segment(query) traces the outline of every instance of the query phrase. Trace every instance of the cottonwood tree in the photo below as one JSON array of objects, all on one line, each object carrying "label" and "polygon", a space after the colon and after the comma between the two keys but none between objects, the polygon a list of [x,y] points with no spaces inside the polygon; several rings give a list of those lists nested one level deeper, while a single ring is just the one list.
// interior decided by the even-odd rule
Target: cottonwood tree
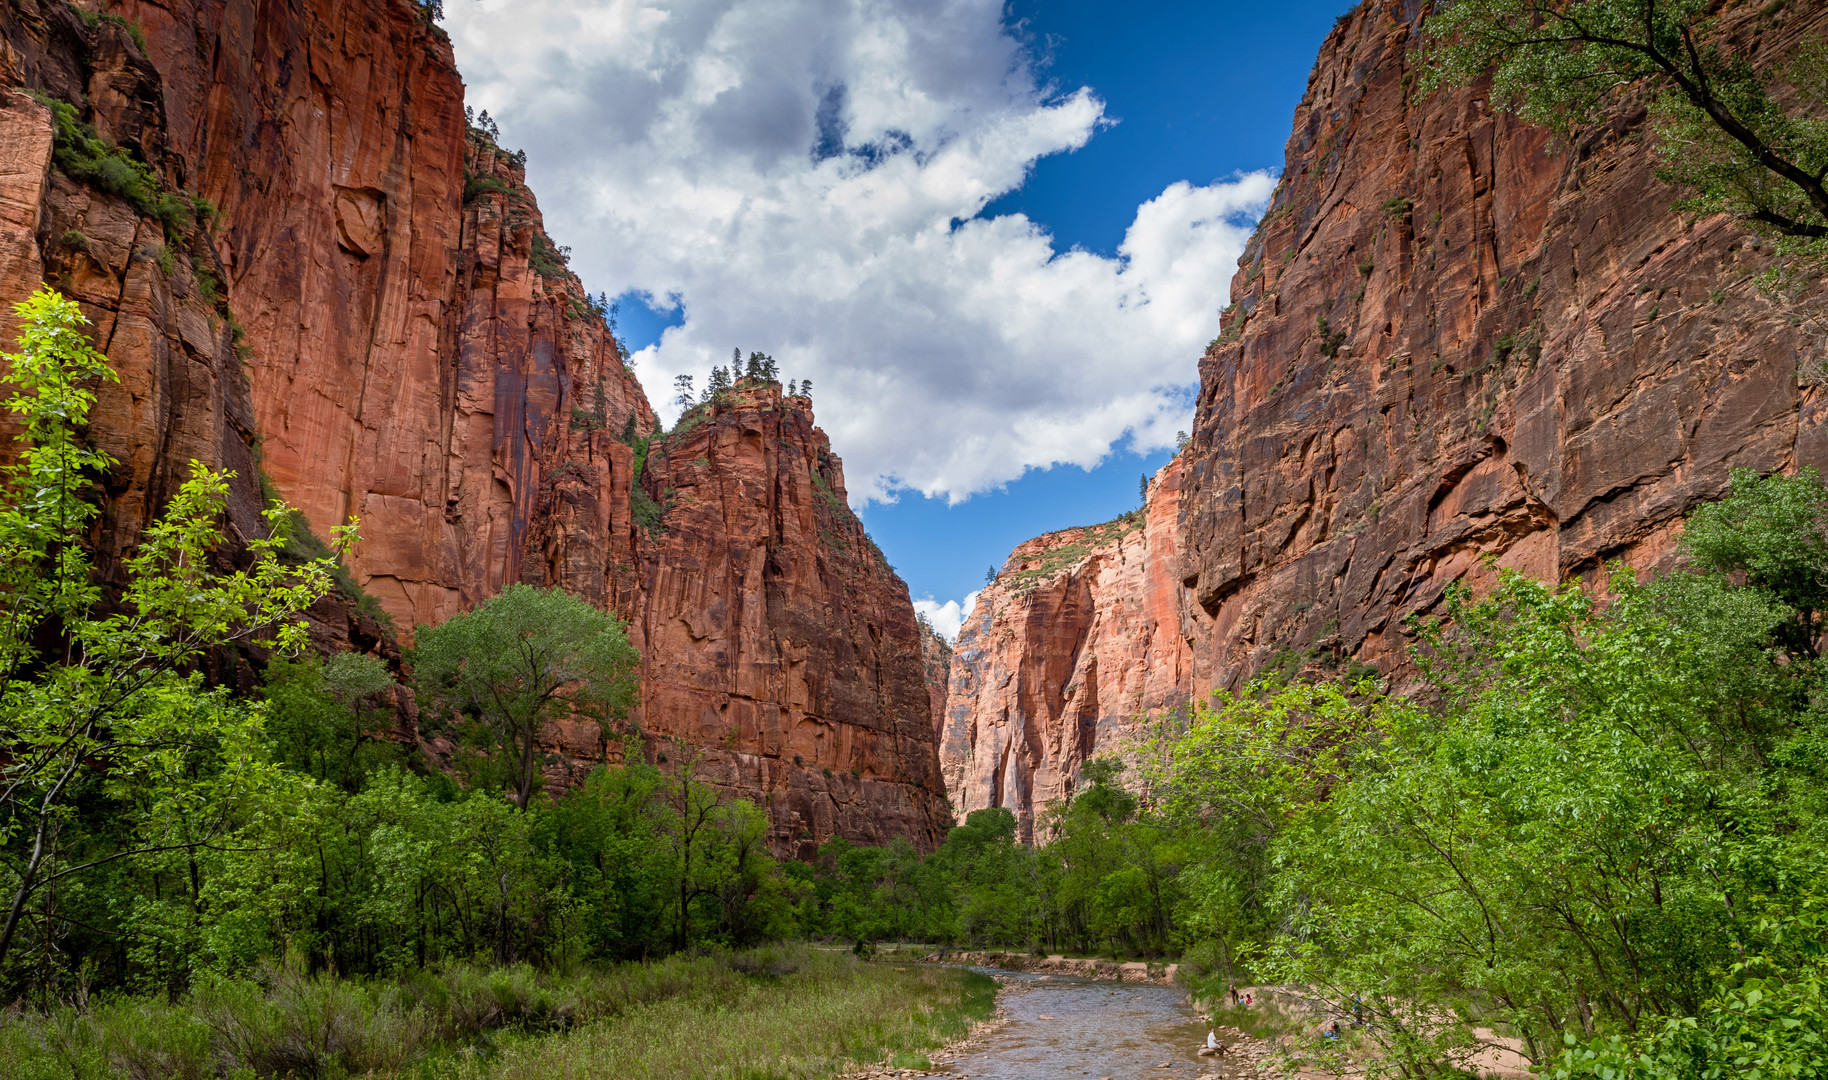
[{"label": "cottonwood tree", "polygon": [[526,809],[539,782],[539,736],[546,723],[575,712],[600,720],[624,716],[637,697],[638,655],[628,641],[622,621],[561,590],[516,584],[472,610],[435,627],[421,626],[416,635],[415,678],[429,701],[472,723],[488,748],[476,764],[512,789],[517,806]]},{"label": "cottonwood tree", "polygon": [[1425,91],[1441,81],[1464,85],[1491,71],[1495,100],[1528,118],[1567,132],[1595,120],[1616,91],[1640,85],[1656,92],[1653,112],[1665,165],[1662,176],[1696,190],[1679,208],[1701,213],[1728,212],[1780,239],[1780,249],[1828,256],[1828,44],[1806,41],[1785,57],[1755,61],[1748,48],[1730,48],[1721,41],[1715,3],[1693,0],[1461,0],[1428,19],[1434,39],[1420,85]]},{"label": "cottonwood tree", "polygon": [[[15,308],[22,320],[18,353],[5,356],[15,393],[5,403],[21,426],[19,461],[0,470],[0,746],[0,884],[7,902],[0,928],[0,961],[4,961],[26,917],[55,918],[29,907],[43,889],[104,864],[215,844],[232,829],[236,805],[258,793],[286,788],[262,743],[263,709],[205,684],[198,663],[210,648],[263,639],[279,653],[295,652],[308,641],[299,613],[332,588],[331,566],[354,539],[353,526],[338,530],[331,556],[291,567],[280,559],[292,511],[279,505],[265,512],[271,535],[246,541],[246,570],[223,571],[211,555],[223,540],[220,524],[231,474],[197,465],[124,563],[128,584],[116,597],[99,585],[83,541],[99,511],[93,500],[95,480],[113,461],[79,439],[94,400],[92,383],[118,380],[105,358],[87,343],[80,307],[45,286]],[[120,808],[116,842],[73,859],[59,845],[60,835],[86,793]]]}]

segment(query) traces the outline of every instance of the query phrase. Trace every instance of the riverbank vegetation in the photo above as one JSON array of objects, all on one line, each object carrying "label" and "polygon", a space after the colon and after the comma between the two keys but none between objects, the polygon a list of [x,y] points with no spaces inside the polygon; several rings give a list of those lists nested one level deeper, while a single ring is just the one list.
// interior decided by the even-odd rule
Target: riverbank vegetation
[{"label": "riverbank vegetation", "polygon": [[300,518],[276,500],[265,512],[266,536],[226,538],[233,475],[196,467],[131,553],[101,571],[90,548],[109,460],[82,437],[96,384],[116,376],[87,340],[79,307],[46,288],[21,305],[20,353],[7,357],[19,449],[0,500],[0,895],[0,1074],[10,1077],[503,1076],[828,1076],[850,1063],[920,1055],[988,1013],[995,983],[967,972],[865,964],[849,952],[764,944],[794,937],[807,885],[768,854],[764,813],[701,782],[695,750],[674,745],[668,772],[633,752],[557,797],[543,789],[537,734],[546,722],[583,714],[625,733],[637,661],[619,621],[562,592],[517,586],[434,629],[419,628],[413,685],[435,756],[392,736],[401,671],[370,655],[314,656],[303,613],[330,592],[356,525],[302,554],[288,533]]},{"label": "riverbank vegetation", "polygon": [[675,955],[664,960],[558,971],[521,964],[493,968],[464,963],[417,971],[400,979],[352,979],[267,965],[244,977],[207,978],[177,999],[132,997],[0,1015],[0,1072],[14,1080],[98,1080],[110,1077],[197,1079],[215,1076],[411,1077],[432,1080],[644,1076],[654,1080],[762,1076],[791,1080],[829,1077],[856,1063],[922,1059],[923,1053],[961,1035],[993,1010],[995,981],[957,969],[865,964],[847,952],[779,944],[746,951]]},{"label": "riverbank vegetation", "polygon": [[[1409,1076],[1444,1075],[1490,1039],[1515,1040],[1536,1063],[1564,1077],[1704,1077],[1729,1065],[1768,1076],[1809,1076],[1828,1037],[1828,915],[1820,891],[1828,848],[1828,689],[1819,644],[1828,603],[1828,494],[1817,475],[1734,474],[1729,497],[1693,512],[1673,570],[1640,578],[1621,568],[1560,588],[1501,571],[1485,595],[1450,589],[1435,618],[1413,622],[1412,685],[1286,671],[1206,703],[1126,757],[1088,761],[1071,796],[1040,814],[1031,846],[1008,809],[977,810],[931,854],[830,841],[805,865],[770,855],[765,811],[704,784],[690,746],[650,763],[632,751],[561,794],[545,791],[533,732],[561,715],[586,714],[621,732],[633,693],[633,654],[619,621],[561,593],[516,587],[419,639],[419,723],[442,757],[390,737],[400,671],[371,656],[312,657],[301,613],[330,590],[343,531],[322,557],[289,556],[290,509],[268,508],[269,538],[223,543],[230,476],[198,468],[104,581],[88,550],[107,461],[79,437],[106,361],[84,343],[78,309],[46,290],[33,298],[11,367],[21,452],[0,503],[0,741],[0,984],[13,1007],[0,1025],[0,1070],[11,1076],[236,1076],[827,1075],[843,1062],[921,1051],[989,1006],[982,981],[765,943],[808,937],[857,947],[879,939],[1180,959],[1183,979],[1208,994],[1233,981],[1293,982],[1368,1023],[1353,1036]],[[221,672],[259,672],[233,692]]]},{"label": "riverbank vegetation", "polygon": [[1621,567],[1559,588],[1502,570],[1482,597],[1454,586],[1435,617],[1411,622],[1413,684],[1398,696],[1376,681],[1278,675],[1196,707],[1187,726],[1132,749],[1141,769],[1128,779],[1112,760],[1088,762],[1074,796],[1041,816],[1037,846],[1017,845],[1008,811],[977,811],[930,860],[831,846],[817,885],[827,930],[1126,955],[1179,954],[1181,978],[1213,1000],[1229,982],[1291,983],[1365,1024],[1359,1035],[1405,1076],[1444,1075],[1501,1039],[1558,1077],[1705,1077],[1729,1067],[1771,1077],[1814,1076],[1828,1053],[1828,914],[1820,885],[1828,868],[1828,676],[1819,647],[1828,600],[1828,492],[1812,469],[1791,478],[1735,472],[1729,497],[1692,513],[1674,570],[1641,577]]}]

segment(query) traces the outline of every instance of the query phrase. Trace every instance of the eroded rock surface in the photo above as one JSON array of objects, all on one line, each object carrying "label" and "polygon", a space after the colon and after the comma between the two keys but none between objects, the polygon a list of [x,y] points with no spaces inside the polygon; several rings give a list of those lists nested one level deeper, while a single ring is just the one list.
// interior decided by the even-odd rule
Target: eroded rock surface
[{"label": "eroded rock surface", "polygon": [[[1405,661],[1404,615],[1431,608],[1455,579],[1485,580],[1482,558],[1553,581],[1593,572],[1609,559],[1652,565],[1669,553],[1673,531],[1689,507],[1723,492],[1733,465],[1767,470],[1825,463],[1822,386],[1806,369],[1821,344],[1753,281],[1771,262],[1767,249],[1725,216],[1694,221],[1670,210],[1680,193],[1656,179],[1657,157],[1641,104],[1625,101],[1607,121],[1558,149],[1547,132],[1492,110],[1484,88],[1414,95],[1422,5],[1379,0],[1360,7],[1327,37],[1295,121],[1282,180],[1236,276],[1222,336],[1206,354],[1182,508],[1185,580],[1215,623],[1210,659],[1217,684],[1235,685],[1280,651],[1335,647],[1395,670]],[[1784,10],[1741,5],[1728,13],[1728,34],[1759,63],[1828,26],[1820,5]],[[1816,288],[1797,303],[1820,303]]]},{"label": "eroded rock surface", "polygon": [[[1725,490],[1730,468],[1828,467],[1822,335],[1808,318],[1825,302],[1819,281],[1781,302],[1761,291],[1755,278],[1773,264],[1770,249],[1725,217],[1689,220],[1670,209],[1681,193],[1656,179],[1657,159],[1642,102],[1624,101],[1609,120],[1559,148],[1547,132],[1492,109],[1484,87],[1414,96],[1422,5],[1376,0],[1351,12],[1326,39],[1297,114],[1281,182],[1234,278],[1222,333],[1204,356],[1193,441],[1150,491],[1146,539],[1124,528],[1089,542],[1087,529],[1050,534],[1019,546],[960,634],[942,734],[941,761],[956,808],[1013,807],[1028,834],[1037,809],[1069,792],[1083,759],[1119,748],[1146,717],[1274,667],[1340,670],[1367,661],[1400,678],[1407,673],[1404,616],[1433,608],[1450,582],[1491,583],[1484,559],[1553,581],[1593,574],[1614,558],[1647,568],[1668,560],[1684,513]],[[1828,30],[1824,9],[1738,6],[1726,15],[1730,40],[1764,61]]]},{"label": "eroded rock surface", "polygon": [[848,507],[842,467],[804,397],[784,397],[778,384],[745,384],[650,448],[640,484],[665,511],[658,529],[640,531],[640,590],[631,629],[646,658],[641,726],[660,753],[672,737],[706,749],[708,773],[732,790],[753,793],[770,808],[777,846],[810,857],[816,843],[832,835],[878,844],[902,834],[924,851],[938,844],[948,823],[918,629],[908,592]]},{"label": "eroded rock surface", "polygon": [[959,818],[973,810],[1004,805],[1015,811],[1021,836],[1033,837],[1038,811],[1071,793],[1086,758],[1122,752],[1127,743],[1145,736],[1149,725],[1179,716],[1204,683],[1195,669],[1196,643],[1203,640],[1208,620],[1181,583],[1177,537],[1182,473],[1177,459],[1152,479],[1145,508],[1103,525],[1052,532],[1015,548],[995,582],[985,587],[960,632],[953,658],[940,750],[947,791]]}]

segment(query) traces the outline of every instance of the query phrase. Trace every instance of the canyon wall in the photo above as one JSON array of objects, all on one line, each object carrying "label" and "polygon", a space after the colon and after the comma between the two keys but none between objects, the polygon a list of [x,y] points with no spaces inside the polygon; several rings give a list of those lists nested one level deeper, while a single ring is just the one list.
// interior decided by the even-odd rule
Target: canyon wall
[{"label": "canyon wall", "polygon": [[[1632,98],[1566,145],[1492,106],[1485,87],[1415,94],[1423,3],[1371,0],[1342,18],[1325,40],[1294,122],[1281,181],[1234,277],[1220,335],[1201,358],[1197,421],[1190,443],[1150,489],[1146,532],[1132,523],[1049,534],[1018,547],[959,635],[942,735],[941,764],[957,811],[1009,805],[1030,833],[1036,809],[1068,793],[1085,757],[1118,749],[1151,716],[1272,667],[1336,673],[1369,662],[1403,683],[1408,671],[1404,617],[1432,609],[1452,581],[1488,586],[1497,565],[1554,581],[1593,576],[1611,559],[1650,569],[1668,564],[1686,511],[1724,492],[1731,468],[1828,467],[1823,335],[1803,313],[1820,308],[1820,281],[1778,303],[1756,281],[1773,261],[1770,248],[1724,216],[1693,220],[1671,210],[1681,193],[1663,182],[1643,102]],[[1828,31],[1824,8],[1736,4],[1724,12],[1727,39],[1759,62]]]},{"label": "canyon wall", "polygon": [[[877,845],[903,835],[923,851],[938,845],[948,824],[918,627],[908,591],[848,507],[842,467],[804,397],[784,396],[778,383],[742,380],[734,390],[686,415],[672,432],[649,443],[639,482],[652,524],[635,523],[635,565],[605,565],[617,555],[591,541],[597,530],[565,523],[545,581],[590,596],[602,581],[612,605],[629,613],[631,637],[645,657],[639,723],[650,754],[663,761],[678,740],[702,753],[701,776],[766,804],[776,849],[808,858],[832,834]],[[605,485],[584,466],[556,475],[550,499],[561,505],[587,507]],[[593,764],[607,735],[586,724],[576,733],[579,765]],[[611,532],[617,531],[627,496],[612,483]],[[571,762],[549,760],[548,777],[561,783]],[[613,443],[612,480],[629,448]]]},{"label": "canyon wall", "polygon": [[1148,736],[1153,724],[1176,721],[1207,682],[1195,665],[1211,623],[1182,584],[1178,532],[1182,470],[1177,458],[1152,478],[1143,508],[1102,525],[1062,530],[1025,542],[1014,550],[993,583],[985,587],[957,637],[941,735],[940,762],[956,814],[998,805],[1014,810],[1022,837],[1033,839],[1037,812],[1072,793],[1083,761],[1093,756],[1122,753],[1128,743]]},{"label": "canyon wall", "polygon": [[[1760,293],[1755,277],[1772,264],[1769,249],[1724,215],[1694,220],[1670,209],[1681,193],[1656,179],[1657,155],[1641,101],[1623,100],[1609,119],[1560,146],[1547,132],[1494,109],[1484,88],[1415,93],[1423,3],[1369,0],[1329,33],[1296,117],[1281,181],[1235,277],[1221,336],[1205,355],[1181,509],[1184,579],[1214,623],[1210,660],[1215,684],[1235,686],[1274,654],[1329,645],[1393,671],[1405,663],[1404,615],[1429,609],[1455,579],[1490,580],[1482,559],[1553,581],[1592,573],[1614,558],[1645,567],[1666,559],[1686,510],[1724,492],[1732,466],[1769,470],[1828,464],[1821,420],[1828,398],[1807,365],[1821,344],[1793,315],[1821,295],[1817,286],[1788,308]],[[1828,30],[1823,7],[1735,4],[1725,15],[1728,43],[1756,63]]]},{"label": "canyon wall", "polygon": [[[191,459],[237,471],[229,517],[235,536],[259,533],[263,477],[322,534],[353,515],[363,526],[350,566],[371,601],[328,600],[313,611],[319,643],[398,654],[373,602],[404,632],[467,609],[512,581],[560,585],[622,615],[644,657],[642,706],[628,720],[649,759],[676,766],[682,739],[715,783],[768,805],[776,850],[795,852],[835,834],[870,843],[901,833],[930,848],[946,820],[919,634],[907,593],[844,505],[842,470],[804,400],[756,384],[701,410],[693,426],[636,450],[657,422],[610,329],[546,232],[519,157],[468,125],[448,41],[411,0],[121,0],[117,3],[8,0],[0,11],[2,81],[73,104],[76,117],[150,167],[156,196],[182,204],[178,221],[55,164],[51,108],[14,89],[0,105],[0,301],[13,302],[46,280],[82,301],[123,383],[103,391],[90,436],[118,459],[98,544],[105,573],[168,496]],[[619,733],[563,723],[548,733],[547,778],[558,787],[620,751]],[[251,688],[256,675],[239,662],[223,676]],[[402,693],[402,726],[412,738],[417,712]]]}]

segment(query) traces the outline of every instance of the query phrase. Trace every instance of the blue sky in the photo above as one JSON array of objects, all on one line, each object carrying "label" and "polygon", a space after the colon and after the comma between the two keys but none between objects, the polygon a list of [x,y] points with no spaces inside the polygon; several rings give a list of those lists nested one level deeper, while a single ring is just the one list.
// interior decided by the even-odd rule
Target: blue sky
[{"label": "blue sky", "polygon": [[[774,353],[786,378],[813,377],[817,416],[845,461],[854,505],[917,599],[959,602],[1022,540],[1052,529],[1104,520],[1136,506],[1139,476],[1165,463],[1176,430],[1188,426],[1199,351],[1215,330],[1238,252],[1265,200],[1316,50],[1345,2],[1119,4],[1030,0],[747,0],[459,0],[445,6],[472,105],[493,111],[507,144],[523,146],[548,224],[588,288],[622,296],[619,326],[651,399],[667,420],[674,374],[702,374],[735,346]],[[678,306],[656,313],[640,297],[678,297]]]}]

